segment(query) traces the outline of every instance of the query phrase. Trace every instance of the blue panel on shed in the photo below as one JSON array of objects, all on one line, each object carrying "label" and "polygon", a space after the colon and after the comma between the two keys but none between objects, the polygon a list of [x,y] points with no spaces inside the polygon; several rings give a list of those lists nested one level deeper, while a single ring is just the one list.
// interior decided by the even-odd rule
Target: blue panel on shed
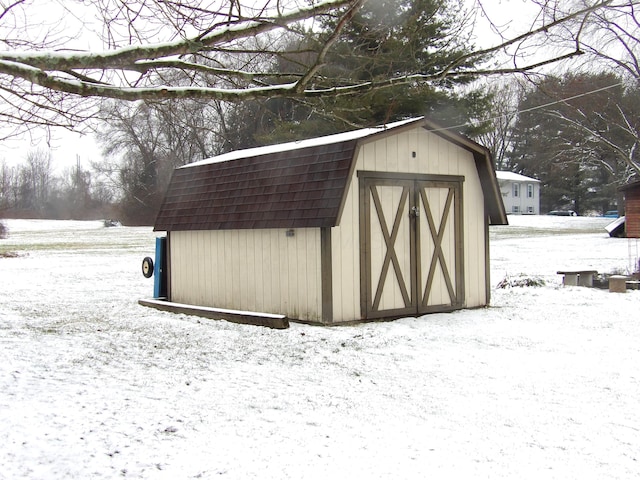
[{"label": "blue panel on shed", "polygon": [[157,237],[156,240],[155,266],[154,271],[154,298],[161,298],[166,297],[166,277],[165,270],[166,248],[166,237]]}]

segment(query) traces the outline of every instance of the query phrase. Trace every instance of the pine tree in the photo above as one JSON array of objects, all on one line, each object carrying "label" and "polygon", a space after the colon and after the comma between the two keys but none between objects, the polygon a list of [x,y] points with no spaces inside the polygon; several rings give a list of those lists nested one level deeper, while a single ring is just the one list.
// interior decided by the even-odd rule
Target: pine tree
[{"label": "pine tree", "polygon": [[[234,110],[230,116],[244,136],[252,138],[254,144],[274,143],[343,131],[360,127],[378,125],[401,119],[423,115],[445,126],[465,126],[459,129],[470,136],[478,133],[483,126],[471,126],[470,120],[481,118],[488,108],[490,98],[479,90],[461,92],[457,88],[469,84],[473,78],[451,78],[439,83],[417,82],[409,87],[390,87],[355,96],[300,100],[276,99],[262,103],[252,102]],[[346,83],[356,80],[366,81],[413,73],[433,74],[469,51],[470,46],[462,33],[463,13],[456,0],[381,0],[365,4],[343,31],[341,37],[327,56],[322,72],[332,78],[343,77]],[[307,59],[301,50],[319,48],[324,42],[324,32],[308,38],[306,45],[291,45],[292,55],[285,61],[281,60],[275,68],[280,72],[296,72],[296,65],[305,64]],[[328,20],[323,31],[331,31],[332,23]],[[246,127],[252,132],[246,136]]]}]

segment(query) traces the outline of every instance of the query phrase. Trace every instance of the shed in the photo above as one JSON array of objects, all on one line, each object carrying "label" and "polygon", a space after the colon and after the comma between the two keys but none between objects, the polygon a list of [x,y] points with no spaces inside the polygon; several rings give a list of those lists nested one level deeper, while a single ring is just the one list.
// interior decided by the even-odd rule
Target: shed
[{"label": "shed", "polygon": [[425,314],[488,305],[490,298],[489,257],[489,225],[505,225],[507,220],[489,150],[461,135],[441,128],[425,118],[417,118],[381,126],[291,143],[232,152],[175,169],[155,223],[155,231],[166,231],[167,303],[219,309],[227,319],[235,311],[245,316],[279,314],[293,321],[330,325]]},{"label": "shed", "polygon": [[623,192],[625,201],[625,235],[629,238],[640,238],[640,181],[635,181],[621,187],[620,190]]}]

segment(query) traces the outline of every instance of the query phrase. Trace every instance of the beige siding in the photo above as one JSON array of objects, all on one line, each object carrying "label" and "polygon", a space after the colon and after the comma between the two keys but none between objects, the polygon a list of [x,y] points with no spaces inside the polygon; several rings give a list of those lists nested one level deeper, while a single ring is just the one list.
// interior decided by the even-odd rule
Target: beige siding
[{"label": "beige siding", "polygon": [[170,299],[174,302],[238,310],[284,314],[292,318],[319,322],[322,318],[321,305],[320,229],[295,229],[293,237],[286,237],[286,230],[276,229],[262,230],[247,230],[172,232],[170,245],[172,258],[171,279],[172,290]]},{"label": "beige siding", "polygon": [[339,226],[332,229],[333,314],[335,322],[347,321],[361,318],[360,297],[359,194],[357,172],[362,170],[386,172],[399,172],[421,174],[456,175],[464,176],[463,191],[463,218],[464,264],[466,307],[481,306],[487,304],[485,284],[485,222],[483,193],[472,153],[418,127],[391,135],[378,137],[364,142],[360,149]]},{"label": "beige siding", "polygon": [[465,273],[466,307],[474,307],[486,305],[489,301],[486,297],[486,281],[485,222],[485,216],[482,189],[479,179],[477,175],[465,174],[466,178],[465,185],[464,212],[464,220],[465,240],[464,244],[465,258]]}]

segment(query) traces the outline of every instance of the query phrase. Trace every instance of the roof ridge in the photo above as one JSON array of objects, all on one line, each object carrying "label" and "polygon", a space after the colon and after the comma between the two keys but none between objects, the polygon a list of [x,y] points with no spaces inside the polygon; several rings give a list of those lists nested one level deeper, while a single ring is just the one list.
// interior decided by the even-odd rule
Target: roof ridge
[{"label": "roof ridge", "polygon": [[364,138],[385,131],[391,130],[398,127],[422,120],[425,117],[415,117],[413,118],[389,123],[374,127],[365,128],[322,136],[270,145],[255,147],[233,151],[184,165],[178,168],[187,168],[215,163],[219,163],[244,158],[260,156],[276,153],[339,143]]}]

